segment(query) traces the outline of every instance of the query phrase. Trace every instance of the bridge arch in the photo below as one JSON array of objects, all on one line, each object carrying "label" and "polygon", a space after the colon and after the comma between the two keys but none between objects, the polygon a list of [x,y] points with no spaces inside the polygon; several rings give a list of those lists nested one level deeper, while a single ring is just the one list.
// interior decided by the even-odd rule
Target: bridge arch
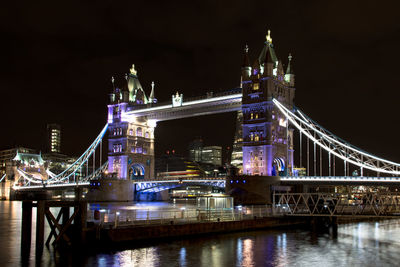
[{"label": "bridge arch", "polygon": [[272,176],[279,176],[284,175],[285,169],[285,159],[284,159],[280,157],[275,157],[273,163]]},{"label": "bridge arch", "polygon": [[143,165],[138,163],[135,163],[131,165],[129,169],[129,176],[131,180],[144,179],[145,171],[145,169]]}]

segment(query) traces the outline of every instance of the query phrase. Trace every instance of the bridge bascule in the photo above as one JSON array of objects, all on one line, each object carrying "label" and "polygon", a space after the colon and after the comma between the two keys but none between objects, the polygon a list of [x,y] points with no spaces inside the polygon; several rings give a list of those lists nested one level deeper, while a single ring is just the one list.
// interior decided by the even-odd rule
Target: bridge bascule
[{"label": "bridge bascule", "polygon": [[[221,187],[225,187],[225,178],[198,177],[185,179],[161,180],[156,179],[154,167],[154,149],[155,137],[154,132],[157,122],[225,112],[240,112],[244,115],[241,127],[242,136],[240,143],[242,147],[243,161],[241,171],[249,180],[253,176],[279,176],[282,182],[293,183],[322,182],[344,184],[348,182],[363,184],[373,183],[382,184],[391,184],[400,183],[400,164],[375,156],[346,142],[319,125],[294,105],[294,77],[290,54],[286,72],[282,63],[276,56],[269,33],[262,51],[251,66],[247,46],[244,53],[241,76],[241,88],[217,93],[208,93],[203,96],[185,99],[181,93],[172,94],[171,102],[158,103],[154,93],[154,82],[148,98],[140,83],[134,65],[126,76],[127,89],[121,90],[113,85],[113,91],[110,95],[107,123],[91,145],[70,167],[57,175],[47,171],[49,178],[45,180],[39,179],[21,169],[17,170],[19,175],[14,186],[15,190],[45,189],[82,185],[82,186],[95,185],[97,180],[112,177],[120,180],[133,181],[137,191],[154,192],[189,184],[201,184]],[[103,162],[102,155],[103,141],[107,135],[108,160]],[[304,167],[305,173],[298,173],[294,163],[298,159],[298,167]],[[328,156],[328,163],[324,160],[323,156]],[[295,155],[296,142],[298,149]],[[340,171],[338,165],[343,166]]]}]

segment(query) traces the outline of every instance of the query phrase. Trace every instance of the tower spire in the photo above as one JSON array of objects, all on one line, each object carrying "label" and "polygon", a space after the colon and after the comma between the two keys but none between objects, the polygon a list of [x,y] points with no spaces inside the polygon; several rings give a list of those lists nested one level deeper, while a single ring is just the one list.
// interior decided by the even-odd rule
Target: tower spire
[{"label": "tower spire", "polygon": [[286,74],[293,74],[293,69],[291,65],[292,56],[291,53],[289,53],[288,58],[288,64],[286,72]]},{"label": "tower spire", "polygon": [[152,81],[151,86],[151,92],[149,98],[149,103],[156,103],[157,101],[157,100],[154,96],[154,87],[155,85],[154,81]]},{"label": "tower spire", "polygon": [[293,87],[295,82],[295,77],[291,61],[292,60],[292,56],[289,52],[288,60],[288,64],[285,75],[285,81],[289,83],[289,85]]},{"label": "tower spire", "polygon": [[243,64],[242,67],[250,67],[250,62],[248,53],[249,49],[248,45],[246,43],[244,50],[243,60]]},{"label": "tower spire", "polygon": [[266,42],[272,44],[272,39],[270,33],[271,35],[271,32],[268,28],[268,34],[266,36]]},{"label": "tower spire", "polygon": [[251,69],[249,56],[248,54],[249,48],[247,44],[246,43],[244,50],[243,59],[242,68],[241,83],[242,85],[242,81],[245,80],[250,77],[251,73]]}]

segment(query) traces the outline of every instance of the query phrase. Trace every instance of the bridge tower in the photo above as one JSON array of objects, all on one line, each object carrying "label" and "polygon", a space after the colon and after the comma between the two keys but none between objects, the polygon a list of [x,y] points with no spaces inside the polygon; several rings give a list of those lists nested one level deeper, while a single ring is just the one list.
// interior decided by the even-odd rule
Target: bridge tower
[{"label": "bridge tower", "polygon": [[154,83],[152,83],[152,91],[150,100],[146,95],[139,81],[134,65],[131,66],[130,73],[125,76],[127,83],[127,88],[122,89],[114,87],[114,78],[112,78],[113,87],[113,91],[110,95],[110,103],[108,106],[108,121],[109,125],[108,152],[109,165],[108,172],[116,174],[118,178],[135,180],[140,179],[149,179],[154,178],[154,131],[156,124],[154,121],[149,120],[145,117],[136,118],[131,116],[128,118],[124,113],[139,108],[148,107],[157,102],[154,96]]},{"label": "bridge tower", "polygon": [[293,129],[290,129],[286,120],[274,106],[272,99],[275,98],[292,110],[293,106],[293,101],[295,94],[293,69],[290,61],[292,57],[289,54],[289,60],[287,70],[285,75],[282,63],[276,56],[269,30],[266,39],[265,44],[259,56],[251,67],[248,52],[248,47],[245,48],[241,75],[243,96],[242,102],[243,122],[242,126],[243,136],[243,174],[248,175],[273,176],[284,175],[291,175],[293,166]]}]

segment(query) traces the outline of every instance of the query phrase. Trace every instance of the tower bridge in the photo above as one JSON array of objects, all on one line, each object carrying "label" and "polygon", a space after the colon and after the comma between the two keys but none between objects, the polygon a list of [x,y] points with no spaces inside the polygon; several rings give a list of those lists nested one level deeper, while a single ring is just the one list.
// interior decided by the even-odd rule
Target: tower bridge
[{"label": "tower bridge", "polygon": [[242,104],[242,88],[237,88],[229,91],[217,93],[209,92],[205,96],[194,98],[184,99],[182,94],[172,95],[172,103],[157,104],[150,107],[139,107],[135,109],[128,109],[122,116],[122,120],[127,121],[133,121],[141,118],[157,122],[198,116],[237,111],[241,110]]},{"label": "tower bridge", "polygon": [[[214,93],[210,92],[196,98],[185,98],[183,94],[171,92],[171,102],[159,103],[156,98],[154,82],[148,97],[141,85],[134,64],[126,76],[126,86],[121,89],[112,82],[113,87],[108,106],[107,123],[99,135],[79,159],[66,170],[59,174],[49,174],[46,180],[37,179],[20,170],[14,189],[18,190],[41,187],[48,189],[79,184],[83,186],[104,183],[105,185],[112,184],[104,177],[110,177],[119,183],[120,189],[128,187],[144,192],[165,190],[181,185],[198,184],[233,187],[244,189],[249,188],[253,182],[253,189],[263,190],[265,181],[274,181],[264,186],[268,187],[280,185],[306,184],[323,185],[400,185],[400,164],[373,155],[356,147],[336,136],[321,126],[294,106],[295,84],[293,69],[291,63],[292,57],[289,53],[286,70],[284,70],[282,61],[277,58],[269,32],[261,52],[251,65],[248,46],[244,49],[243,62],[241,68],[241,87],[223,92]],[[206,177],[200,179],[157,180],[154,169],[154,149],[155,137],[154,132],[157,122],[234,111],[242,114],[240,142],[243,158],[240,173],[242,178],[228,178],[229,184],[220,178],[216,180]],[[107,133],[108,160],[105,165],[102,157],[102,142]],[[304,169],[304,173],[299,175],[295,165],[295,159],[299,159],[296,166]],[[114,190],[113,187],[101,186],[102,190]],[[295,144],[299,149],[295,158]],[[328,176],[323,176],[323,171],[328,172]]]}]

